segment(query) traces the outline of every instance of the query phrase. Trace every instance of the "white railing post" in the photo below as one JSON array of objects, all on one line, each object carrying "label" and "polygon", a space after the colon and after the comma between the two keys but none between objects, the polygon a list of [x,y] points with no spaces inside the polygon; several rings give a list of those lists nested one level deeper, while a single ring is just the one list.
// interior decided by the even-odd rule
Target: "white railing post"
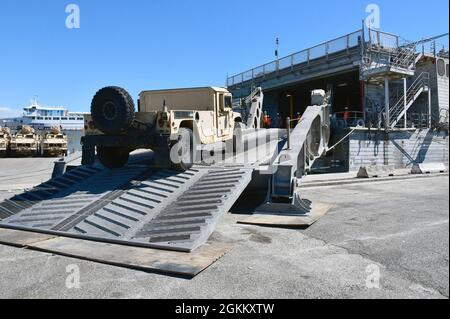
[{"label": "white railing post", "polygon": [[377,44],[378,48],[381,48],[380,38],[380,34],[377,30],[376,34],[377,36]]},{"label": "white railing post", "polygon": [[385,122],[386,120],[385,126],[386,130],[388,130],[390,126],[390,101],[389,82],[389,78],[386,76],[384,80],[385,80],[385,111],[386,117]]},{"label": "white railing post", "polygon": [[350,46],[350,35],[347,35],[346,38],[346,48],[347,54],[348,54]]},{"label": "white railing post", "polygon": [[405,111],[404,118],[404,127],[406,130],[407,126],[407,81],[406,76],[404,79],[403,77],[404,101],[404,113]]}]

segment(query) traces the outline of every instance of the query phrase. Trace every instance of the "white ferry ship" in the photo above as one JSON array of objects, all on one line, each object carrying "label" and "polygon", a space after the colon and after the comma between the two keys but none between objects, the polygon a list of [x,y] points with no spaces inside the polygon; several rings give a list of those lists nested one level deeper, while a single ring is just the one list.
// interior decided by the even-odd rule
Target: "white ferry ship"
[{"label": "white ferry ship", "polygon": [[90,113],[80,112],[70,112],[67,108],[61,107],[53,107],[43,106],[38,103],[36,98],[34,98],[29,106],[24,108],[23,116],[20,118],[13,119],[13,122],[20,125],[29,125],[38,129],[44,129],[59,126],[64,130],[84,130],[84,115]]}]

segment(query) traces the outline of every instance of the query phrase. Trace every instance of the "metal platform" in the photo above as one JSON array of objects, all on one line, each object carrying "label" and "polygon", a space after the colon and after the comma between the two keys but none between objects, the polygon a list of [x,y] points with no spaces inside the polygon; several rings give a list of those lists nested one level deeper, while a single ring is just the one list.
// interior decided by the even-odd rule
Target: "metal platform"
[{"label": "metal platform", "polygon": [[149,247],[183,251],[191,251],[205,243],[213,231],[221,216],[229,210],[250,182],[253,169],[238,167],[206,167],[200,166],[183,173],[179,173],[165,169],[161,170],[142,165],[130,165],[122,169],[109,170],[83,166],[0,204],[0,227],[40,232],[64,236]]}]

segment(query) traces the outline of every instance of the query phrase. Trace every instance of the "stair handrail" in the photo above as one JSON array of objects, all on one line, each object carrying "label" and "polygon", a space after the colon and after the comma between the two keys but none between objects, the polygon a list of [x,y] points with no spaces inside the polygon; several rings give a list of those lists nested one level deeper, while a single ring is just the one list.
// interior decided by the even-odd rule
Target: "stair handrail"
[{"label": "stair handrail", "polygon": [[[418,91],[423,87],[429,86],[429,82],[430,76],[428,72],[422,72],[414,81],[409,87],[407,90],[407,104],[409,104],[414,98]],[[403,93],[396,103],[392,106],[390,111],[393,116],[397,115],[397,116],[403,111],[404,105],[404,95]],[[394,121],[397,118],[393,118]]]}]

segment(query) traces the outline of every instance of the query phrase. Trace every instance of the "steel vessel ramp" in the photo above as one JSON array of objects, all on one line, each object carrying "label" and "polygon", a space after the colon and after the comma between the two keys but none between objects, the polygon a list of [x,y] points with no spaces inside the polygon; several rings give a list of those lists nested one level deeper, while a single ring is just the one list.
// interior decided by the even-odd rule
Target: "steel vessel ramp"
[{"label": "steel vessel ramp", "polygon": [[0,227],[39,232],[71,237],[130,245],[184,251],[192,251],[207,241],[222,215],[228,211],[251,181],[253,168],[196,166],[192,169],[183,173],[141,165],[130,165],[122,169],[110,170],[87,166],[81,166],[58,178],[49,181],[0,204]]}]

